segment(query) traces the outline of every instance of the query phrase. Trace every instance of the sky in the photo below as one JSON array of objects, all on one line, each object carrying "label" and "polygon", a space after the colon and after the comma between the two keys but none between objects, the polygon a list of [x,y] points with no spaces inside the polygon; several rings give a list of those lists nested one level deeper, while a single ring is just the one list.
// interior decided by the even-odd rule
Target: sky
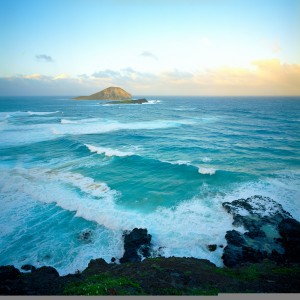
[{"label": "sky", "polygon": [[0,0],[0,95],[89,95],[110,86],[119,86],[134,95],[260,95],[300,95],[300,0],[123,0]]}]

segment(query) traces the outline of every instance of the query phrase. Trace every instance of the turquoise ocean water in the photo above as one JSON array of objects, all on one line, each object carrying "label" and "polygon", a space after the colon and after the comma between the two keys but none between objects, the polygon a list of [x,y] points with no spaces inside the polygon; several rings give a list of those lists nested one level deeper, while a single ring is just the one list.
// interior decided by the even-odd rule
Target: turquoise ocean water
[{"label": "turquoise ocean water", "polygon": [[[148,104],[136,105],[112,105],[102,101],[75,101],[65,97],[0,97],[0,265],[13,264],[19,267],[26,264],[55,266],[62,275],[84,269],[92,258],[103,257],[108,263],[112,257],[121,258],[123,251],[122,232],[137,227],[147,228],[152,235],[154,247],[161,255],[204,258],[222,266],[222,248],[218,247],[215,252],[208,251],[207,244],[227,245],[224,237],[226,231],[232,229],[232,217],[222,209],[222,202],[255,195],[268,196],[277,201],[298,220],[300,220],[300,98],[274,97],[161,97],[155,96]],[[91,232],[89,239],[81,239],[85,232]]]}]

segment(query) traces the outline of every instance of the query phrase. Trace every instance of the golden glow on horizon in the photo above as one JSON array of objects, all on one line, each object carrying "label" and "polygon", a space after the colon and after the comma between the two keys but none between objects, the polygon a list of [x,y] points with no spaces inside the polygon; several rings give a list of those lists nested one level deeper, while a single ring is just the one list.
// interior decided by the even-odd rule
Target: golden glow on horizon
[{"label": "golden glow on horizon", "polygon": [[[70,86],[87,89],[92,93],[108,86],[120,86],[134,94],[152,94],[157,90],[162,91],[161,95],[243,95],[291,95],[295,96],[300,95],[300,64],[287,64],[281,63],[279,59],[269,59],[267,60],[256,60],[252,62],[246,67],[237,67],[225,66],[198,71],[194,73],[184,72],[176,70],[167,70],[152,74],[139,72],[132,69],[116,71],[113,77],[109,70],[103,72],[99,78],[94,75],[79,77],[71,77],[67,74],[63,73],[56,76],[45,76],[37,73],[21,76],[22,79],[32,83],[42,82],[46,84],[54,81],[68,84]],[[12,81],[21,77],[7,77],[3,79]]]}]

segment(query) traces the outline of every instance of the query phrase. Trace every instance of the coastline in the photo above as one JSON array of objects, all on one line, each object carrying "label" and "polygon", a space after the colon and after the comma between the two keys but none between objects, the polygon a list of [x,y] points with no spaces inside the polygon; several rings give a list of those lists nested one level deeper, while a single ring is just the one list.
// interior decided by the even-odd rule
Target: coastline
[{"label": "coastline", "polygon": [[[300,293],[300,287],[300,223],[296,220],[277,203],[272,199],[256,195],[246,199],[235,200],[230,203],[224,202],[223,207],[233,215],[234,225],[243,225],[247,231],[243,234],[235,230],[227,231],[226,236],[227,243],[222,257],[224,264],[223,268],[217,267],[207,260],[190,257],[162,257],[152,252],[151,235],[145,228],[135,228],[131,231],[124,231],[124,255],[119,260],[112,258],[111,263],[105,262],[102,258],[91,260],[87,268],[61,277],[55,268],[47,266],[36,268],[30,265],[26,265],[21,268],[28,272],[22,273],[13,266],[0,266],[0,277],[1,281],[0,290],[0,295],[218,295],[218,293]],[[210,251],[215,251],[217,245],[206,245]],[[271,247],[272,251],[264,251],[264,247]],[[273,226],[271,235],[269,229]]]},{"label": "coastline", "polygon": [[0,267],[1,284],[0,289],[2,295],[217,295],[221,293],[300,293],[300,264],[293,263],[277,264],[269,260],[265,260],[259,263],[250,263],[234,268],[219,268],[206,260],[190,258],[169,257],[171,258],[148,258],[141,262],[118,264],[112,263],[108,264],[102,259],[91,260],[88,267],[84,271],[60,277],[53,267],[42,267],[27,273],[22,273],[12,266]]}]

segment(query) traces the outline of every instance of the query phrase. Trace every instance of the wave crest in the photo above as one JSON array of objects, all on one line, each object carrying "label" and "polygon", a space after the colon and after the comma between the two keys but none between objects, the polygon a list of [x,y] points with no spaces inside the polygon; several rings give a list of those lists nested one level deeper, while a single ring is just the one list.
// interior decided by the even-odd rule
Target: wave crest
[{"label": "wave crest", "polygon": [[199,167],[198,171],[200,174],[207,175],[214,175],[216,171],[216,169],[212,168],[203,167]]},{"label": "wave crest", "polygon": [[86,144],[84,144],[92,153],[103,154],[106,156],[110,157],[115,156],[122,157],[135,155],[134,154],[133,152],[124,152],[122,151],[109,148],[101,147],[97,147],[92,145]]}]

